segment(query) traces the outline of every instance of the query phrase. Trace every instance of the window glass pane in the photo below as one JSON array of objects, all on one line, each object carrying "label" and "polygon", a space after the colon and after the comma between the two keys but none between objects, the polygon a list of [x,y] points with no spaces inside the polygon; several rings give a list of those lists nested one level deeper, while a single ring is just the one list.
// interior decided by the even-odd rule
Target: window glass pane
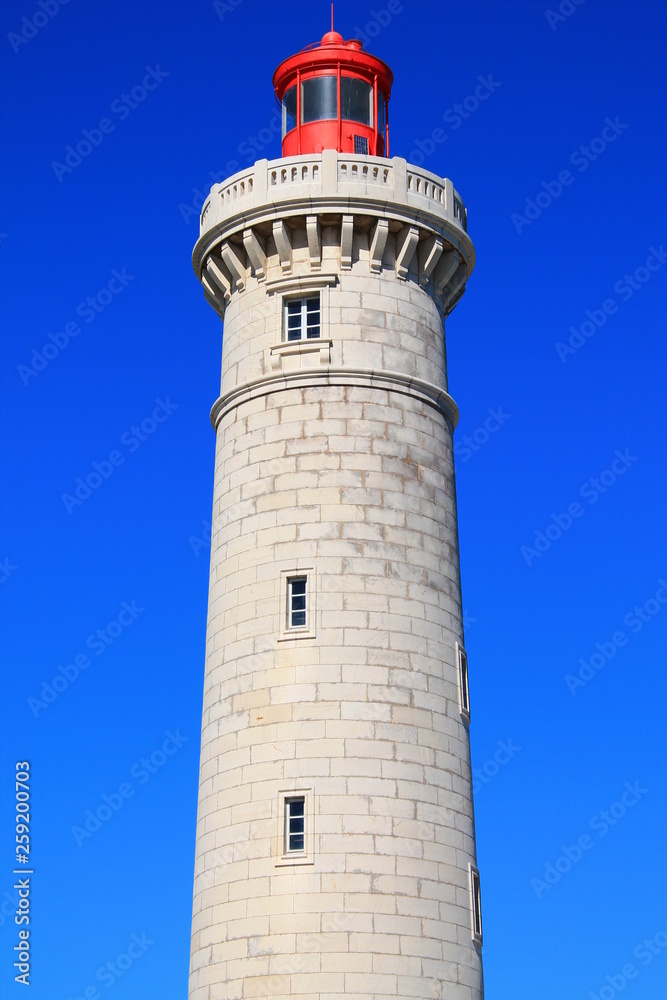
[{"label": "window glass pane", "polygon": [[341,77],[341,118],[358,122],[371,126],[372,122],[372,97],[373,89],[371,85],[361,80],[348,77]]},{"label": "window glass pane", "polygon": [[473,918],[474,934],[481,939],[482,935],[481,899],[481,895],[479,874],[473,870],[472,874],[473,880]]},{"label": "window glass pane", "polygon": [[[289,598],[289,626],[293,628],[298,627],[302,627],[306,625],[306,578],[296,578],[290,581]],[[297,800],[292,803],[292,806],[296,806]]]},{"label": "window glass pane", "polygon": [[461,696],[462,708],[464,712],[469,713],[470,708],[469,701],[468,671],[467,660],[467,653],[462,649],[459,650],[460,662],[460,670]]},{"label": "window glass pane", "polygon": [[288,851],[303,851],[305,846],[305,801],[303,798],[286,800],[287,820],[287,826],[286,830],[287,838],[287,847]]},{"label": "window glass pane", "polygon": [[384,97],[381,91],[378,88],[378,130],[383,139],[385,136],[385,104]]},{"label": "window glass pane", "polygon": [[287,324],[287,340],[292,341],[301,339],[301,300],[293,300],[287,302],[286,314]]},{"label": "window glass pane", "polygon": [[290,300],[285,303],[285,331],[284,336],[287,341],[296,341],[304,338],[319,339],[321,335],[320,297],[317,295],[306,298]]},{"label": "window glass pane", "polygon": [[307,338],[311,339],[320,337],[320,308],[319,297],[306,300],[306,309],[307,313],[306,318],[306,334]]},{"label": "window glass pane", "polygon": [[335,76],[310,78],[302,83],[302,122],[307,123],[313,121],[337,118],[337,80]]},{"label": "window glass pane", "polygon": [[282,136],[297,126],[296,117],[297,111],[296,107],[297,101],[297,91],[295,85],[286,91],[283,97],[283,121]]}]

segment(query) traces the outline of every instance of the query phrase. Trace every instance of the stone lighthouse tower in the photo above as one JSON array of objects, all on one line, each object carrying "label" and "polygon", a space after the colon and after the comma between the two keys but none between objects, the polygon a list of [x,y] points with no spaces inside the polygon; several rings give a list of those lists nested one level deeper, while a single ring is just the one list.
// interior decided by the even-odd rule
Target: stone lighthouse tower
[{"label": "stone lighthouse tower", "polygon": [[193,264],[208,301],[224,320],[221,390],[210,414],[217,439],[189,1000],[248,1000],[252,998],[482,1000],[481,913],[471,782],[467,659],[464,651],[452,437],[459,413],[448,391],[444,326],[475,264],[464,206],[451,181],[387,155],[391,70],[359,43],[332,31],[279,66],[272,81],[283,112],[283,158],[259,161],[213,188],[203,207]]}]

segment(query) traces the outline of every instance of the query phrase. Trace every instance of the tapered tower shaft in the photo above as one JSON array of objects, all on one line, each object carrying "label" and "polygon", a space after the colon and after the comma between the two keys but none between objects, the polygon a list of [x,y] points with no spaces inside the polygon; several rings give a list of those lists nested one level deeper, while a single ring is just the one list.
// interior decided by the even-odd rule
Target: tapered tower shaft
[{"label": "tapered tower shaft", "polygon": [[[469,705],[462,621],[452,435],[459,413],[447,390],[444,320],[462,293],[475,261],[463,204],[450,181],[396,159],[324,149],[257,164],[214,187],[203,208],[194,266],[208,300],[224,320],[221,393],[211,412],[217,439],[191,963],[190,1000],[245,1000],[252,997],[482,999],[481,920],[475,846],[468,728]],[[368,118],[378,122],[377,79]]]}]

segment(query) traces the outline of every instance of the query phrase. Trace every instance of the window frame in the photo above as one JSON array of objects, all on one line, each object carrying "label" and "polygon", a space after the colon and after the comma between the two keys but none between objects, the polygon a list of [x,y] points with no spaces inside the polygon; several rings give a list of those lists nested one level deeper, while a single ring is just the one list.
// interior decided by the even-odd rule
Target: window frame
[{"label": "window frame", "polygon": [[[280,633],[277,641],[283,641],[314,638],[316,633],[316,576],[314,564],[310,563],[306,565],[298,565],[280,570]],[[305,625],[291,625],[291,615],[290,586],[292,581],[306,579],[305,596]]]},{"label": "window frame", "polygon": [[[330,288],[339,283],[338,275],[329,273],[289,276],[267,281],[266,288],[269,295],[275,296],[273,328],[278,341],[269,348],[268,366],[272,369],[280,369],[284,357],[295,355],[318,355],[320,365],[329,365],[333,343],[330,337]],[[313,296],[320,294],[320,338],[314,338],[289,341],[285,339],[285,302],[291,299],[300,299]]]},{"label": "window frame", "polygon": [[[287,583],[286,631],[308,629],[308,578],[306,574],[297,576],[288,576]],[[295,622],[295,616],[299,616],[303,615],[303,622]],[[303,597],[303,608],[294,605],[300,603]],[[295,587],[298,583],[298,592]]]},{"label": "window frame", "polygon": [[[374,87],[372,83],[365,79],[345,74],[341,74],[341,84],[340,99],[341,103],[340,114],[341,121],[359,124],[367,128],[375,129],[374,122]],[[366,120],[358,117],[350,117],[343,113],[343,104],[344,98],[343,89],[353,84],[357,84],[366,88],[365,96],[367,99],[368,104]],[[351,97],[351,93],[344,96]]]},{"label": "window frame", "polygon": [[474,942],[481,946],[483,942],[482,909],[481,904],[481,883],[479,871],[475,865],[468,863],[471,922],[471,935]]},{"label": "window frame", "polygon": [[456,659],[457,681],[459,704],[459,713],[464,720],[469,724],[471,719],[470,706],[469,677],[468,670],[468,658],[467,653],[462,644],[456,641]]},{"label": "window frame", "polygon": [[[283,296],[282,344],[314,343],[322,341],[322,296],[320,290],[310,294]],[[308,336],[308,302],[318,301],[318,312],[317,336]],[[294,306],[296,303],[300,303],[299,320],[299,336],[290,339],[289,333],[290,306]]]},{"label": "window frame", "polygon": [[[284,824],[283,847],[283,856],[292,855],[302,856],[305,852],[306,820],[306,800],[305,795],[285,796],[284,803]],[[301,837],[301,847],[292,847],[292,838]],[[292,830],[292,823],[298,824],[299,819],[301,823],[301,830]],[[301,806],[301,811],[292,812],[292,806]]]},{"label": "window frame", "polygon": [[[313,76],[309,76],[301,80],[300,104],[301,120],[301,126],[324,121],[338,121],[340,112],[337,74],[326,72]],[[309,103],[319,104],[318,112],[324,108],[326,98],[330,98],[335,95],[335,114],[306,118],[306,110]],[[319,85],[322,89],[316,94],[314,85]],[[309,88],[313,88],[311,94],[305,93]],[[331,106],[325,110],[333,110]],[[326,93],[327,87],[330,92]]]},{"label": "window frame", "polygon": [[383,93],[379,86],[377,88],[377,119],[378,117],[376,132],[386,145],[386,114],[387,102]]},{"label": "window frame", "polygon": [[[314,864],[314,848],[315,842],[314,829],[315,800],[313,787],[296,787],[278,791],[277,826],[275,841],[274,862],[275,867],[310,865]],[[288,832],[289,812],[289,802],[303,800],[303,849],[297,849],[289,850]]]}]

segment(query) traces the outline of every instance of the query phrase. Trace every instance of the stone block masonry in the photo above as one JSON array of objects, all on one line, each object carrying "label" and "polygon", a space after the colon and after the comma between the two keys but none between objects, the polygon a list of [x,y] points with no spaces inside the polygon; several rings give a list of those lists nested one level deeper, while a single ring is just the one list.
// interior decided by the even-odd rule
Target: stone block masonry
[{"label": "stone block masonry", "polygon": [[[457,408],[447,391],[444,319],[459,296],[475,257],[449,182],[421,173],[403,162],[324,155],[287,159],[275,168],[264,163],[212,190],[194,258],[207,298],[225,320],[220,396],[210,415],[217,437],[189,1000],[335,997],[482,1000],[481,951],[471,932],[471,869],[476,867],[468,725],[461,713],[456,647],[463,638],[453,453]],[[286,340],[286,303],[318,298],[318,336]],[[301,633],[290,627],[290,579],[305,579],[307,621]],[[289,798],[299,798],[304,848],[291,856],[286,846]],[[386,181],[362,173],[388,163]]]}]

